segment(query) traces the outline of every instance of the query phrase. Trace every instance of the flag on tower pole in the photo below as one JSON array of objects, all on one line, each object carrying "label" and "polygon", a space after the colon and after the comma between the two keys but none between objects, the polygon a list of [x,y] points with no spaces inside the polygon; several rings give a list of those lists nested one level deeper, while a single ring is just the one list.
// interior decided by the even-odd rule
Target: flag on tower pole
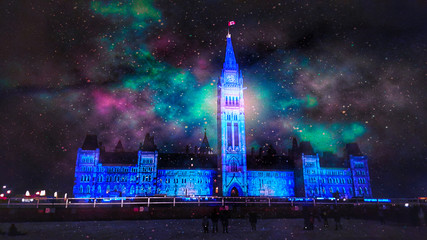
[{"label": "flag on tower pole", "polygon": [[235,21],[229,21],[228,26],[230,26],[235,25]]}]

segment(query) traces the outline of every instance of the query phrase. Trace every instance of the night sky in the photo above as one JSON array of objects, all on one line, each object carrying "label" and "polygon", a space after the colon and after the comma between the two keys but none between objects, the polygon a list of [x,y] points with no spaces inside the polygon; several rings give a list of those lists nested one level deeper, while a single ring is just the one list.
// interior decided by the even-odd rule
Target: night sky
[{"label": "night sky", "polygon": [[33,0],[23,1],[1,0],[0,5],[0,184],[11,186],[17,194],[38,189],[72,193],[77,149],[81,146],[87,133],[97,134],[108,150],[112,150],[119,138],[127,150],[136,150],[146,133],[154,134],[156,143],[162,152],[183,152],[187,144],[200,145],[205,127],[211,144],[216,149],[216,87],[224,59],[228,20],[237,22],[230,29],[236,57],[244,76],[247,146],[257,148],[272,143],[280,154],[291,146],[291,137],[311,141],[316,152],[333,151],[341,155],[346,142],[357,142],[369,159],[372,187],[375,197],[410,197],[427,195],[427,132],[426,128],[427,28],[427,3],[423,1],[342,1],[187,1],[146,0],[122,1],[63,1]]}]

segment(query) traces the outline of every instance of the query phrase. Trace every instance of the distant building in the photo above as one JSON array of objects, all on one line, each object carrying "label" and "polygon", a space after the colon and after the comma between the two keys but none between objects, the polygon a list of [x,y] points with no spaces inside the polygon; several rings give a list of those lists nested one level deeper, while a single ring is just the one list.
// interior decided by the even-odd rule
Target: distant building
[{"label": "distant building", "polygon": [[314,152],[309,142],[301,142],[299,146],[295,138],[287,155],[278,155],[272,146],[267,146],[256,155],[253,148],[251,154],[247,156],[245,132],[245,121],[243,87],[243,77],[235,58],[230,35],[228,33],[225,61],[217,89],[218,155],[214,154],[210,146],[205,132],[201,146],[192,150],[187,146],[184,153],[158,153],[154,140],[154,136],[146,135],[144,141],[136,152],[126,152],[121,142],[118,142],[113,152],[107,152],[95,135],[87,135],[82,147],[78,149],[73,193],[76,198],[130,196],[152,196],[156,194],[165,194],[169,196],[231,196],[330,197],[372,197],[367,158],[362,154],[356,143],[347,144],[345,157],[340,158],[330,153],[323,153],[322,158]]}]

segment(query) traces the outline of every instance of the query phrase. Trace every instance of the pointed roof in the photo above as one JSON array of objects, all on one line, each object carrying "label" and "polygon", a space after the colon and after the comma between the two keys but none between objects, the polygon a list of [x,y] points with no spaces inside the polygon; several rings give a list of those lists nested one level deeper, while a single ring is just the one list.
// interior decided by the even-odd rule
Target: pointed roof
[{"label": "pointed roof", "polygon": [[206,129],[205,128],[204,134],[204,138],[201,145],[200,149],[201,151],[206,150],[208,152],[210,150],[210,146],[208,141],[206,133]]},{"label": "pointed roof", "polygon": [[231,35],[229,32],[227,35],[227,41],[226,52],[225,61],[223,67],[224,69],[231,70],[238,70],[238,64],[237,64],[233,48],[231,40]]},{"label": "pointed roof", "polygon": [[145,136],[144,142],[142,146],[140,146],[140,150],[145,151],[156,151],[157,149],[157,147],[154,142],[154,136],[150,136],[150,135],[148,132]]},{"label": "pointed roof", "polygon": [[124,148],[121,142],[121,140],[119,140],[115,148],[115,152],[124,152]]},{"label": "pointed roof", "polygon": [[347,144],[346,145],[346,146],[345,150],[347,155],[362,156],[363,154],[361,152],[359,147],[357,143],[349,143]]},{"label": "pointed roof", "polygon": [[304,141],[300,142],[300,144],[299,149],[300,153],[304,153],[306,155],[313,155],[315,154],[312,147],[310,142],[308,141]]},{"label": "pointed roof", "polygon": [[87,134],[85,138],[84,142],[81,148],[83,149],[81,150],[96,150],[98,147],[97,135],[89,134]]}]

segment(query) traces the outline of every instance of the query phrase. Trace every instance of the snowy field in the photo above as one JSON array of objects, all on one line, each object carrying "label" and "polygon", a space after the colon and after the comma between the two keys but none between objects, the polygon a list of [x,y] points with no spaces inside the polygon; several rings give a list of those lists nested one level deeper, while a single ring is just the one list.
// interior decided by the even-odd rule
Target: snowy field
[{"label": "snowy field", "polygon": [[[210,233],[206,234],[202,232],[201,219],[190,219],[178,220],[174,219],[172,220],[117,221],[66,222],[38,222],[16,223],[18,230],[22,232],[27,232],[26,236],[12,236],[0,235],[0,239],[53,239],[57,240],[78,239],[240,239],[260,239],[264,240],[271,239],[343,239],[347,240],[366,239],[372,240],[381,239],[427,239],[427,227],[402,226],[388,223],[381,225],[377,221],[357,220],[342,220],[343,230],[335,230],[333,219],[329,220],[331,225],[329,229],[324,229],[319,221],[315,221],[315,229],[312,231],[303,231],[303,219],[259,219],[256,232],[251,231],[248,219],[230,219],[230,224],[229,233],[222,233],[221,223],[219,226],[219,233],[211,233],[211,224],[210,227]],[[8,230],[10,223],[0,223],[0,230],[4,232]]]}]

